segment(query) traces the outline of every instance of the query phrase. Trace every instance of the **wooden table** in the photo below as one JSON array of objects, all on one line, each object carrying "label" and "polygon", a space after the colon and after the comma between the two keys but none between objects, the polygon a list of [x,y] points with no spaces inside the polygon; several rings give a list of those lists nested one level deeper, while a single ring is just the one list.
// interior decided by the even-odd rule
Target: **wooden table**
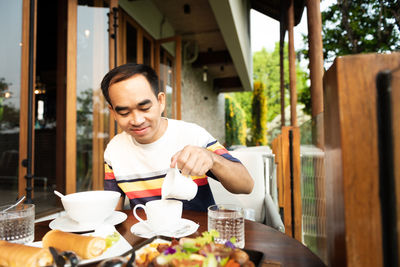
[{"label": "wooden table", "polygon": [[[266,225],[251,221],[245,220],[245,249],[256,250],[264,253],[264,257],[262,266],[268,266],[275,267],[279,266],[316,267],[325,266],[323,262],[305,246],[296,240]],[[130,231],[131,226],[139,221],[133,215],[131,210],[125,210],[128,217],[124,222],[115,227],[123,237],[132,245],[144,241],[143,238],[133,235]],[[200,235],[203,231],[207,231],[207,214],[202,212],[184,211],[182,216],[199,224],[199,228],[192,236],[194,237]],[[46,232],[50,230],[48,226],[50,221],[45,221],[35,224],[35,241],[40,241]],[[138,210],[138,214],[144,217],[143,210]],[[95,264],[86,266],[97,266]]]}]

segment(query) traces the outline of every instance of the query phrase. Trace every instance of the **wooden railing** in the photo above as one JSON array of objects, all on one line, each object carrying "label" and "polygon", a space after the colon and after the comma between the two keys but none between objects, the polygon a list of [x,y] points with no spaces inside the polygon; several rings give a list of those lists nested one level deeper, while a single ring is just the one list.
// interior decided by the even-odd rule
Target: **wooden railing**
[{"label": "wooden railing", "polygon": [[[353,267],[364,266],[398,266],[398,263],[390,263],[385,261],[387,253],[394,255],[399,255],[398,249],[393,249],[390,244],[385,244],[384,231],[390,230],[381,226],[385,224],[382,210],[388,207],[382,203],[382,196],[379,171],[380,167],[378,148],[381,140],[378,135],[377,104],[377,74],[384,70],[392,71],[400,66],[400,52],[391,54],[367,54],[338,57],[324,76],[324,108],[325,142],[327,217],[327,234],[329,265]],[[392,75],[392,90],[394,157],[394,163],[399,162],[399,144],[400,138],[399,115],[400,71]],[[400,225],[399,217],[400,169],[398,164],[394,164],[396,194],[393,196],[397,205],[397,209],[390,210],[392,214],[397,214],[397,225]]]},{"label": "wooden railing", "polygon": [[302,232],[301,217],[302,217],[300,178],[300,132],[298,127],[284,126],[281,130],[281,134],[274,139],[272,143],[272,149],[275,156],[276,169],[277,173],[278,195],[278,201],[285,228],[285,232],[286,234],[295,238],[300,241],[302,240]]}]

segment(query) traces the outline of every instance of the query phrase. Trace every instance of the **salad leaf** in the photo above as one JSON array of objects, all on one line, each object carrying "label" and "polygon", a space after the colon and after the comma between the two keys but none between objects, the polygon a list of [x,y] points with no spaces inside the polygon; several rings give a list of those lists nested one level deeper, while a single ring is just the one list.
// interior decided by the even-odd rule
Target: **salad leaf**
[{"label": "salad leaf", "polygon": [[218,263],[214,255],[215,254],[208,254],[206,259],[203,262],[202,267],[217,267],[218,265]]},{"label": "salad leaf", "polygon": [[227,263],[229,259],[229,257],[224,257],[226,258],[221,259],[220,264],[220,266],[225,266]]},{"label": "salad leaf", "polygon": [[114,233],[106,236],[105,241],[106,239],[106,248],[107,248],[111,247],[114,243],[118,242],[120,238],[120,234],[118,232],[114,231]]},{"label": "salad leaf", "polygon": [[195,238],[196,244],[202,246],[206,244],[214,242],[214,239],[218,237],[219,237],[219,232],[213,229],[213,230],[203,232],[202,235],[202,236]]},{"label": "salad leaf", "polygon": [[193,242],[185,242],[183,245],[183,249],[188,252],[196,252],[200,250],[200,247],[195,245],[197,244]]}]

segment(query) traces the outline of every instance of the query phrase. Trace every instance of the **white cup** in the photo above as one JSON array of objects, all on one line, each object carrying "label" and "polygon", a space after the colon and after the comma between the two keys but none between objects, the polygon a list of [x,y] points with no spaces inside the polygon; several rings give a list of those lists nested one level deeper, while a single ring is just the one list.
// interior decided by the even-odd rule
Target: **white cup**
[{"label": "white cup", "polygon": [[167,173],[162,186],[162,199],[172,198],[176,199],[187,200],[191,200],[196,196],[198,188],[197,184],[189,177],[182,175],[177,168],[171,168]]},{"label": "white cup", "polygon": [[[178,200],[166,200],[162,199],[160,200],[155,200],[147,202],[145,205],[141,204],[136,205],[133,210],[133,214],[135,218],[146,225],[151,230],[155,232],[170,230],[176,228],[180,221],[182,216],[182,212],[183,206],[182,202]],[[144,209],[147,219],[146,221],[139,216],[136,211],[139,208]]]}]

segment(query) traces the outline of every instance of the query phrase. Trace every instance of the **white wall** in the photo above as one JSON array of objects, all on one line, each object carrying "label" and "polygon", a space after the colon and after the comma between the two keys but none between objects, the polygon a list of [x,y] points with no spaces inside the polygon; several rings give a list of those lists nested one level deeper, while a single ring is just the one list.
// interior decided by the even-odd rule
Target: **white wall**
[{"label": "white wall", "polygon": [[208,130],[222,145],[225,141],[225,114],[224,110],[225,100],[223,94],[217,94],[212,88],[212,81],[208,80],[208,82],[203,82],[202,77],[202,69],[193,69],[189,66],[184,66],[182,74],[182,120],[196,123]]}]

